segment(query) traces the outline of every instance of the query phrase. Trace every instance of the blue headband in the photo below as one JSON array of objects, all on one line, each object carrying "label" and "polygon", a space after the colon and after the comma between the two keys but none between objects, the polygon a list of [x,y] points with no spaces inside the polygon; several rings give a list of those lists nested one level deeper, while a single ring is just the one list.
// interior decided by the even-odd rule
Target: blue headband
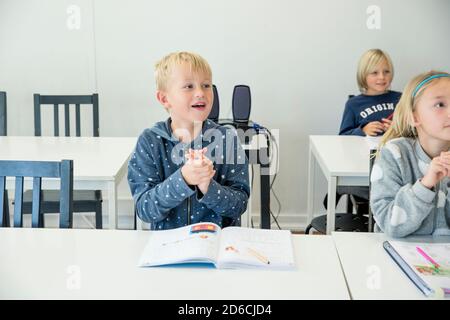
[{"label": "blue headband", "polygon": [[450,74],[447,74],[443,73],[441,74],[437,74],[430,76],[426,78],[421,82],[417,85],[413,92],[412,97],[414,99],[417,93],[421,88],[424,85],[430,81],[437,78],[448,77],[450,77]]}]

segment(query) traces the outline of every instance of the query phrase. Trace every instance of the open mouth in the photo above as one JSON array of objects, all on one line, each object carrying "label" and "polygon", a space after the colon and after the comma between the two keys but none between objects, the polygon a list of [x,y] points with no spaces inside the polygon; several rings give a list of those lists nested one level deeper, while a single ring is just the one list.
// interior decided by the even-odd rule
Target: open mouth
[{"label": "open mouth", "polygon": [[193,105],[192,104],[192,108],[199,110],[204,110],[206,107],[206,103],[202,102],[198,102],[200,103],[197,103]]}]

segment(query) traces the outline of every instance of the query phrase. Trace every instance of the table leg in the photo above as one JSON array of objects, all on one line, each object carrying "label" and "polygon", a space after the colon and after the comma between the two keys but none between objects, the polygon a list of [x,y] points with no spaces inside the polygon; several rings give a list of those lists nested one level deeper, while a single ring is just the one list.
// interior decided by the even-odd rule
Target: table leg
[{"label": "table leg", "polygon": [[109,229],[118,229],[118,225],[117,200],[117,186],[115,181],[110,181],[112,182],[108,182],[108,207],[109,225]]},{"label": "table leg", "polygon": [[316,165],[315,157],[312,151],[311,144],[309,147],[309,166],[308,177],[307,210],[307,225],[309,225],[313,219],[314,201],[315,178],[315,169]]},{"label": "table leg", "polygon": [[260,181],[261,185],[260,189],[261,201],[261,229],[271,229],[270,204],[270,177],[269,173],[270,165],[268,164],[260,164]]},{"label": "table leg", "polygon": [[327,214],[327,235],[331,235],[331,232],[335,230],[335,218],[336,196],[336,192],[337,178],[334,176],[332,176],[328,178],[328,193]]}]

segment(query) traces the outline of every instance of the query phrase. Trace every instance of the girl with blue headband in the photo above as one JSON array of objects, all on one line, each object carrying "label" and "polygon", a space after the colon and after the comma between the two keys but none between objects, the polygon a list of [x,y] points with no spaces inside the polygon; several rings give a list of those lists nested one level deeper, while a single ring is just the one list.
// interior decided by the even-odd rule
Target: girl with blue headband
[{"label": "girl with blue headband", "polygon": [[380,149],[370,177],[371,185],[370,203],[378,229],[393,237],[404,237],[410,235],[450,235],[450,183],[450,73],[431,71],[417,76],[408,83],[395,110],[393,123],[382,139]]}]

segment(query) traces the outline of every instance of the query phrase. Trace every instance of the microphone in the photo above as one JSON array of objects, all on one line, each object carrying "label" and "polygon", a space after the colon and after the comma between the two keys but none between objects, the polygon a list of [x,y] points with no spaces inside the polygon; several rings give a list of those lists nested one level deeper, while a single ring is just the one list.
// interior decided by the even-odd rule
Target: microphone
[{"label": "microphone", "polygon": [[236,85],[233,91],[232,104],[233,122],[243,124],[248,124],[251,110],[251,96],[250,87],[246,85]]}]

